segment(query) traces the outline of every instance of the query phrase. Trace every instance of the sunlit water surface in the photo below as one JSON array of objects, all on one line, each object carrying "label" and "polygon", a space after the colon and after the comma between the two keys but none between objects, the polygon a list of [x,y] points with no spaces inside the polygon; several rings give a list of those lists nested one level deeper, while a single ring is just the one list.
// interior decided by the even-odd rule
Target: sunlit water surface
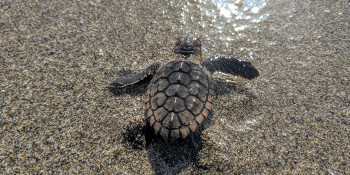
[{"label": "sunlit water surface", "polygon": [[[188,2],[180,6],[181,10],[182,8],[181,15],[182,18],[181,21],[183,24],[180,28],[180,30],[186,30],[185,28],[189,26],[189,24],[193,25],[194,21],[197,21],[193,18],[199,16],[198,23],[201,27],[206,29],[205,33],[201,33],[202,37],[209,39],[207,33],[217,33],[217,35],[221,41],[231,41],[235,39],[240,36],[239,33],[244,30],[250,28],[256,28],[257,24],[258,23],[268,18],[269,14],[263,12],[263,9],[266,5],[269,0],[194,0],[193,3]],[[174,7],[178,7],[181,5],[170,1],[170,5]]]}]

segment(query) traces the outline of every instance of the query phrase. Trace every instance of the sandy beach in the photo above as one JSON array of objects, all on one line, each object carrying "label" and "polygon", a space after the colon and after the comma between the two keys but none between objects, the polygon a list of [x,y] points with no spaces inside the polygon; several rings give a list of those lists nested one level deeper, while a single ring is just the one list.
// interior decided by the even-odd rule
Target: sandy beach
[{"label": "sandy beach", "polygon": [[[0,170],[1,174],[350,174],[350,6],[348,0],[295,0],[291,1],[277,0],[238,0],[234,1],[200,0],[181,2],[173,0],[166,2],[148,0],[132,1],[103,1],[99,0],[81,1],[15,1],[5,0],[0,2]],[[202,147],[196,155],[198,162],[191,160],[191,148],[187,146],[170,147],[158,140],[147,145],[142,129],[145,124],[143,96],[147,83],[130,88],[113,91],[108,86],[117,77],[139,71],[156,62],[166,63],[171,57],[175,39],[188,33],[201,37],[204,60],[212,56],[232,56],[249,61],[260,71],[260,78],[250,81],[230,75],[218,73],[213,75],[215,96],[212,113],[203,126],[201,134]]]}]

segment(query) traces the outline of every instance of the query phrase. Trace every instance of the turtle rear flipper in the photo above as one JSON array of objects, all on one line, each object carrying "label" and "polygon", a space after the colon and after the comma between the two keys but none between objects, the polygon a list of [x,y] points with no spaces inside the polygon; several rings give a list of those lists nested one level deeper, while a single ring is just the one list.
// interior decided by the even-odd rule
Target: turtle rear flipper
[{"label": "turtle rear flipper", "polygon": [[240,76],[247,79],[253,79],[259,76],[259,72],[258,71],[251,63],[246,61],[242,61],[232,57],[213,57],[209,59],[205,61],[204,61],[202,65],[212,74],[217,71],[225,73],[227,73]]},{"label": "turtle rear flipper", "polygon": [[153,76],[159,68],[161,64],[162,63],[153,63],[155,64],[151,64],[150,66],[143,70],[135,74],[122,77],[120,77],[113,81],[111,84],[117,88],[122,88],[131,85],[133,85],[147,78],[148,77]]}]

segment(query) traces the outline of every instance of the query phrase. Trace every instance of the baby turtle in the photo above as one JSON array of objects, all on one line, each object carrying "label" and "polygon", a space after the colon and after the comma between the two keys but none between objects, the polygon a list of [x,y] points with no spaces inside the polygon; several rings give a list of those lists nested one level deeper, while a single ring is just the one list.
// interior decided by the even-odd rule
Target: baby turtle
[{"label": "baby turtle", "polygon": [[120,88],[135,84],[148,77],[153,77],[150,82],[146,91],[144,99],[145,105],[145,114],[147,117],[149,125],[153,128],[155,134],[160,135],[167,141],[172,141],[179,138],[186,138],[190,133],[194,133],[199,125],[207,118],[212,108],[212,84],[211,75],[217,71],[240,76],[247,79],[252,79],[259,76],[259,72],[250,62],[242,61],[232,57],[214,57],[202,62],[201,49],[201,44],[200,40],[189,35],[183,37],[179,37],[175,44],[173,56],[169,62],[162,66],[161,63],[155,63],[143,70],[131,76],[121,77],[110,84],[118,88]]}]

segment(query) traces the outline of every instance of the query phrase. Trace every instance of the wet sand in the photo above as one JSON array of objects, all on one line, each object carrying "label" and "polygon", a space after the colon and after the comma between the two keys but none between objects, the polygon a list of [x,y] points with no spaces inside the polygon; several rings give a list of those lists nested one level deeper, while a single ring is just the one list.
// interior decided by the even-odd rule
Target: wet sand
[{"label": "wet sand", "polygon": [[[260,13],[269,14],[267,18],[243,30],[235,31],[235,26],[225,26],[221,33],[215,28],[213,17],[201,15],[199,8],[193,8],[190,16],[181,16],[184,5],[172,0],[168,3],[152,1],[128,2],[114,2],[94,0],[88,2],[82,1],[39,2],[31,1],[0,1],[0,68],[1,96],[0,125],[0,173],[85,174],[249,174],[350,174],[350,40],[350,3],[344,0],[332,1],[296,1],[269,0]],[[157,61],[166,62],[170,57],[175,38],[189,32],[202,37],[203,59],[213,55],[233,55],[243,60],[251,61],[261,74],[258,79],[250,81],[228,75],[214,74],[215,95],[212,115],[206,122],[201,135],[202,147],[197,156],[199,167],[191,159],[191,147],[181,146],[175,149],[159,141],[155,141],[146,146],[145,137],[141,131],[144,124],[143,99],[144,85],[112,93],[108,87],[109,83],[119,76],[140,70]],[[220,41],[220,36],[234,36],[232,40]]]}]

